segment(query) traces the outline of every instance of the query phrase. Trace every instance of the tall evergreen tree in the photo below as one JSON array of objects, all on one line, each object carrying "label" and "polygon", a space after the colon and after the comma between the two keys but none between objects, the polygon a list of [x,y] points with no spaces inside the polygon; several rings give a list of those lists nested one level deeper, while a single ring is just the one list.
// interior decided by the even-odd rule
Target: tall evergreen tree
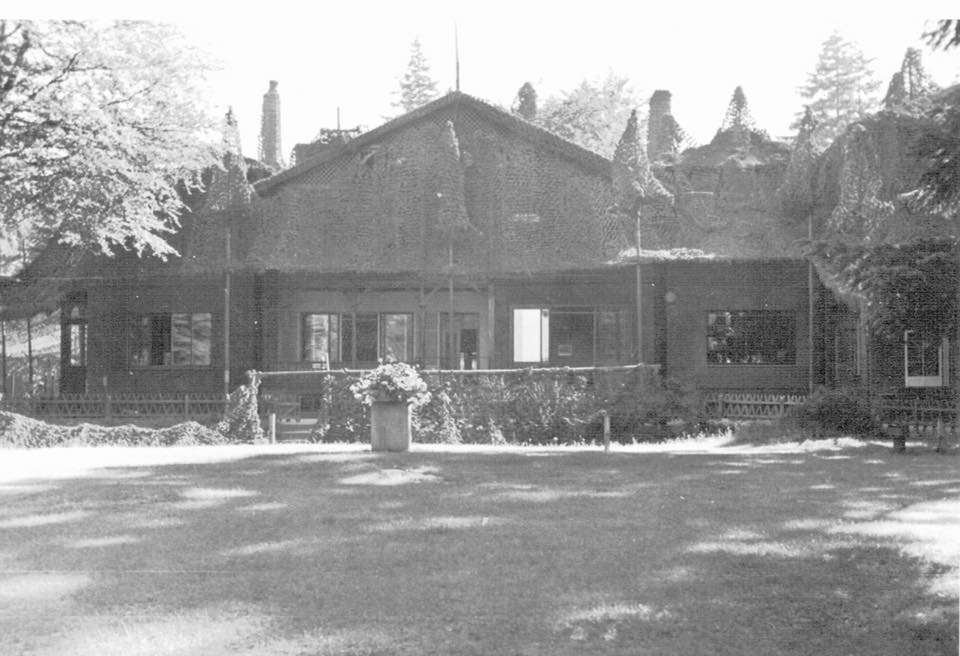
[{"label": "tall evergreen tree", "polygon": [[437,86],[430,74],[429,63],[423,53],[419,37],[412,42],[410,49],[410,58],[405,72],[400,81],[400,89],[396,92],[397,98],[392,105],[404,113],[415,110],[433,100],[438,96]]},{"label": "tall evergreen tree", "polygon": [[614,152],[612,163],[612,179],[615,205],[616,211],[626,218],[632,221],[640,210],[643,204],[659,201],[670,197],[670,193],[653,174],[647,157],[646,150],[640,142],[637,115],[636,110],[632,110],[623,133]]},{"label": "tall evergreen tree", "polygon": [[[805,98],[818,125],[814,140],[818,148],[823,148],[831,142],[850,124],[858,120],[873,109],[875,105],[874,95],[880,86],[870,67],[871,62],[856,45],[846,40],[839,33],[835,32],[823,42],[815,70],[809,75],[806,84],[800,88],[801,95]],[[798,113],[797,120],[792,127],[797,128],[802,117]]]},{"label": "tall evergreen tree", "polygon": [[908,48],[904,56],[900,70],[893,74],[883,101],[884,109],[895,111],[910,111],[914,113],[922,113],[930,108],[930,94],[936,90],[937,86],[925,72],[920,51],[914,48]]},{"label": "tall evergreen tree", "polygon": [[785,214],[798,220],[806,218],[812,212],[814,200],[812,181],[812,171],[816,161],[817,153],[813,144],[813,134],[816,128],[816,122],[809,107],[805,107],[804,117],[800,120],[797,134],[784,177],[784,181],[778,191],[778,197]]},{"label": "tall evergreen tree", "polygon": [[513,112],[514,113],[529,121],[535,120],[537,113],[537,94],[533,86],[530,82],[525,82],[521,87],[518,92]]},{"label": "tall evergreen tree", "polygon": [[724,130],[732,129],[741,130],[755,130],[755,122],[750,112],[745,94],[741,86],[737,86],[731,98],[721,129]]}]

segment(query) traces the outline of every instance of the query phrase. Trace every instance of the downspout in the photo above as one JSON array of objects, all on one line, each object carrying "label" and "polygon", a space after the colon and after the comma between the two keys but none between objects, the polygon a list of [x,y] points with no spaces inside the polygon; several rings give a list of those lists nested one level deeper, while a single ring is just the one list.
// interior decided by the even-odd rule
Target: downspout
[{"label": "downspout", "polygon": [[231,228],[229,218],[225,218],[226,225],[225,234],[226,249],[225,270],[224,303],[224,369],[223,373],[224,395],[228,395],[230,391],[230,332],[231,310]]},{"label": "downspout", "polygon": [[641,260],[640,252],[641,250],[641,232],[640,225],[641,205],[639,201],[635,207],[635,230],[636,252],[635,272],[636,282],[636,329],[637,351],[637,360],[638,364],[642,364],[644,360],[643,355],[642,299],[642,283]]},{"label": "downspout", "polygon": [[[812,261],[808,259],[808,391],[813,394],[814,388],[814,270]],[[813,229],[812,214],[808,216],[808,238],[811,243],[813,239]]]}]

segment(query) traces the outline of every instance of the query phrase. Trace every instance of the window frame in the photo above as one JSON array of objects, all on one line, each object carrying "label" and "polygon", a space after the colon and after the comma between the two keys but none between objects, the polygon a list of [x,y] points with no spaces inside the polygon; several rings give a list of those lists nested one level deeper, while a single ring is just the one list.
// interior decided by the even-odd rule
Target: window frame
[{"label": "window frame", "polygon": [[903,337],[903,360],[904,388],[922,388],[943,387],[949,384],[948,358],[949,348],[949,343],[946,337],[942,339],[938,347],[937,368],[937,376],[910,376],[909,371],[909,358],[910,336],[917,333],[912,330],[906,330]]},{"label": "window frame", "polygon": [[[707,309],[705,315],[705,329],[704,354],[707,367],[728,367],[745,366],[768,367],[775,366],[788,367],[797,366],[799,341],[797,333],[797,320],[798,314],[795,309],[741,308],[739,309]],[[788,358],[783,362],[720,362],[711,360],[711,345],[710,340],[715,338],[711,330],[710,315],[729,315],[733,316],[742,313],[752,313],[758,316],[762,314],[788,316],[791,329],[792,344],[787,352]],[[763,328],[761,318],[760,329],[757,333],[761,335],[767,332]]]},{"label": "window frame", "polygon": [[[398,361],[414,363],[417,357],[417,333],[423,328],[417,326],[416,313],[407,311],[334,311],[310,310],[301,312],[298,319],[297,338],[299,362],[319,365],[324,361],[305,358],[306,318],[312,316],[337,317],[337,346],[339,359],[330,358],[327,367],[337,366],[342,367],[358,367],[383,361],[386,356],[387,322],[389,317],[406,316],[409,330],[405,337],[406,358]],[[374,360],[358,358],[354,362],[354,355],[356,348],[354,341],[357,336],[356,324],[359,317],[376,326],[375,346],[376,352]]]},{"label": "window frame", "polygon": [[[156,370],[183,369],[199,369],[212,367],[214,363],[213,353],[214,337],[214,312],[149,312],[134,315],[134,329],[132,342],[128,360],[131,368]],[[152,331],[152,323],[155,317],[163,317],[167,319],[169,326],[166,348],[163,352],[165,357],[168,353],[170,362],[155,363],[137,361],[139,351],[145,344],[152,349],[153,337],[152,332],[147,338],[146,344],[140,342],[143,323],[144,319],[149,319]],[[189,317],[191,330],[190,337],[190,353],[191,363],[174,363],[174,324],[177,316],[182,317]],[[195,320],[197,316],[206,317],[209,326],[207,356],[207,363],[193,363],[194,348]]]}]

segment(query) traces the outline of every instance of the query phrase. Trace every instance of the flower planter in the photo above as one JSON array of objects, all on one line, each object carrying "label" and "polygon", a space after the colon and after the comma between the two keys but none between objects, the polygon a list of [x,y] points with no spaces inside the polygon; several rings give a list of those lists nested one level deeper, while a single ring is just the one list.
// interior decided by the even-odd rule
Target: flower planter
[{"label": "flower planter", "polygon": [[410,404],[405,401],[374,401],[371,406],[371,445],[372,451],[392,451],[396,452],[409,450],[411,431]]}]

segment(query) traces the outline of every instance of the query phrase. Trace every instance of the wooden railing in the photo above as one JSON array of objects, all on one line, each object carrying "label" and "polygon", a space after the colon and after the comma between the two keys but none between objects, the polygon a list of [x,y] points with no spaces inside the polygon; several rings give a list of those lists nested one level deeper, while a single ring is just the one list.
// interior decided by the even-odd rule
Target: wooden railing
[{"label": "wooden railing", "polygon": [[803,403],[806,399],[806,395],[797,393],[740,392],[707,391],[702,394],[705,412],[709,417],[733,419],[772,419],[784,416],[792,407]]},{"label": "wooden railing", "polygon": [[226,404],[223,394],[102,394],[98,395],[63,395],[53,398],[28,398],[6,399],[0,401],[0,410],[8,411],[35,417],[45,417],[112,420],[126,418],[204,417],[223,414]]}]

